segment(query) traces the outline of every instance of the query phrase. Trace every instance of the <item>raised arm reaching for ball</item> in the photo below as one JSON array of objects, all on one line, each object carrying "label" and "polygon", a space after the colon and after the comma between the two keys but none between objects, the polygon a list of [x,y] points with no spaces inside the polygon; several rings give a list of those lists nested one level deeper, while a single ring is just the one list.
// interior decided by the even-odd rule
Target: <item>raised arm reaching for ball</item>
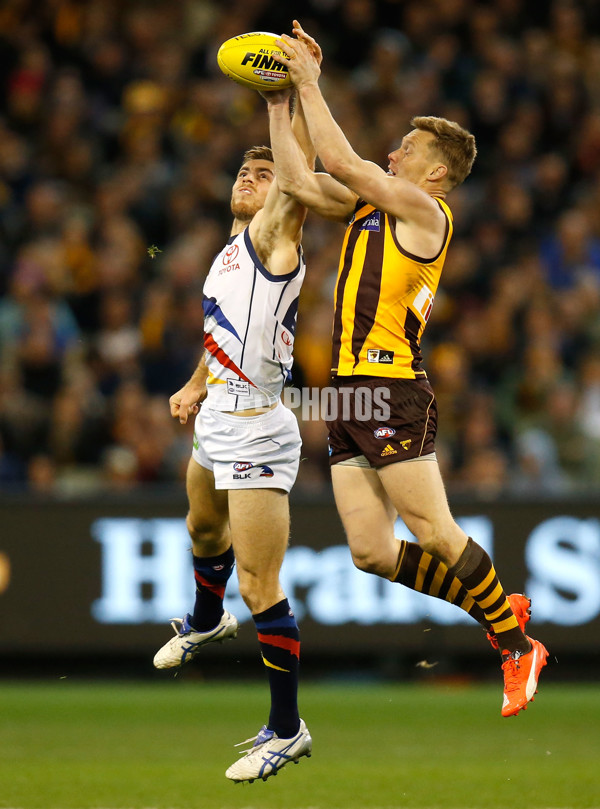
[{"label": "raised arm reaching for ball", "polygon": [[[387,171],[357,155],[328,108],[319,88],[320,65],[314,56],[315,42],[294,20],[293,37],[283,35],[277,43],[285,55],[273,57],[287,66],[305,115],[310,138],[329,176],[327,180],[310,177],[298,147],[290,142],[290,131],[281,117],[271,110],[271,137],[276,159],[285,165],[283,189],[317,212],[333,212],[336,194],[340,213],[352,214],[342,246],[335,294],[332,357],[333,382],[340,392],[336,415],[328,419],[330,461],[335,499],[355,563],[361,569],[454,603],[472,615],[487,631],[492,645],[502,653],[504,680],[503,717],[517,714],[532,699],[548,653],[541,643],[524,635],[523,629],[529,618],[529,599],[517,594],[506,597],[488,553],[462,530],[451,515],[435,453],[437,411],[435,397],[424,370],[420,342],[431,311],[453,231],[453,219],[445,197],[468,176],[476,155],[475,138],[455,122],[431,116],[415,117],[399,148],[389,153]],[[419,544],[396,540],[394,530],[396,515],[400,516]],[[349,389],[360,402],[360,413],[343,406]],[[384,399],[389,406],[378,414],[373,404]]]}]

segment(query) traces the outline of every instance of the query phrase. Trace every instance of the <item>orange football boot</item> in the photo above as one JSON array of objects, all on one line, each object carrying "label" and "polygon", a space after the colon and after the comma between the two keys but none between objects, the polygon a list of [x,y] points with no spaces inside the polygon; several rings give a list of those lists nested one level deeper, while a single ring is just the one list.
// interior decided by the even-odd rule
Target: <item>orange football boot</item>
[{"label": "orange football boot", "polygon": [[533,701],[537,688],[538,679],[542,668],[546,665],[548,651],[540,641],[527,637],[533,647],[527,654],[516,651],[511,654],[507,651],[503,651],[503,656],[508,655],[502,665],[504,676],[504,696],[501,712],[504,717],[516,715],[521,709],[525,709],[529,701]]}]

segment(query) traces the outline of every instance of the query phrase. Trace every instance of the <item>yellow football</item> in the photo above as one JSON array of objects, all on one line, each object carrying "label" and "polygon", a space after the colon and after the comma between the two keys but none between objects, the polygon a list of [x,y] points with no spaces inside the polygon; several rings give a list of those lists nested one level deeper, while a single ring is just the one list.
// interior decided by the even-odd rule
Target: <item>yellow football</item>
[{"label": "yellow football", "polygon": [[290,87],[292,83],[286,66],[279,63],[272,58],[273,53],[285,55],[275,44],[275,40],[279,39],[278,35],[266,32],[251,32],[234,37],[221,44],[217,56],[217,60],[219,67],[223,73],[236,82],[251,89],[264,91]]}]

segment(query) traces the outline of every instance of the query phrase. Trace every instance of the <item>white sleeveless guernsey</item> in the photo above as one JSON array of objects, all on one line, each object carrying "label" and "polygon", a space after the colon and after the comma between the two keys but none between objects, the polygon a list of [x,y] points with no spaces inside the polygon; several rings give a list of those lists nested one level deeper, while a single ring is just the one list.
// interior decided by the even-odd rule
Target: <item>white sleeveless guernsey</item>
[{"label": "white sleeveless guernsey", "polygon": [[255,251],[247,229],[231,238],[213,262],[203,288],[204,328],[204,342],[208,370],[206,406],[214,410],[236,411],[272,405],[278,401],[284,384],[291,378],[292,357],[299,295],[305,272],[305,262],[300,248],[297,268],[285,275],[273,275],[261,263]]}]

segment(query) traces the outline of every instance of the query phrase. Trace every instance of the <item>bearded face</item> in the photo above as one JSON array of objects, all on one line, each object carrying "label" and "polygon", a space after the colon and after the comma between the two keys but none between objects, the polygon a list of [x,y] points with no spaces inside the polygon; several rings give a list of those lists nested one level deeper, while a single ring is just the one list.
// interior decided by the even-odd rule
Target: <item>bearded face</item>
[{"label": "bearded face", "polygon": [[231,211],[235,219],[248,222],[251,221],[254,216],[263,206],[265,200],[258,200],[256,193],[249,194],[244,192],[234,191],[231,198]]},{"label": "bearded face", "polygon": [[232,190],[231,203],[231,210],[234,217],[241,221],[250,221],[254,216],[264,205],[267,194],[274,179],[274,164],[266,160],[248,160],[240,169]]}]

